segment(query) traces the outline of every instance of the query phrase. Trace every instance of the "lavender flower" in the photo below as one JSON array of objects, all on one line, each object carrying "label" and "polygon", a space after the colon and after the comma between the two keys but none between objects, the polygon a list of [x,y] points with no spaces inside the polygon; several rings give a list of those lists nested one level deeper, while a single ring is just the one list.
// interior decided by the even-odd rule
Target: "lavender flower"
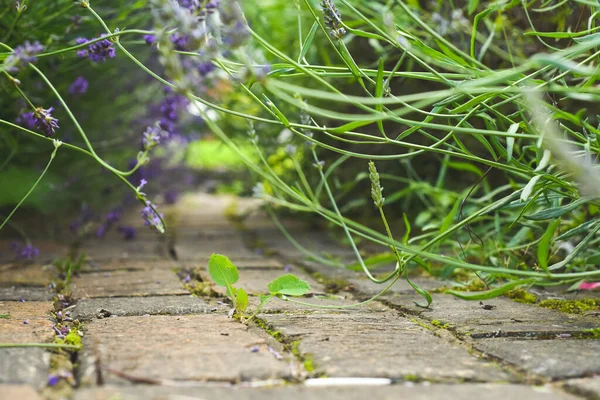
[{"label": "lavender flower", "polygon": [[152,126],[149,126],[143,134],[142,142],[144,149],[147,151],[151,149],[160,143],[161,139],[164,135],[163,131],[160,126],[156,125]]},{"label": "lavender flower", "polygon": [[148,45],[153,45],[156,41],[156,36],[152,34],[147,34],[143,36],[143,38]]},{"label": "lavender flower", "polygon": [[19,245],[17,242],[12,242],[10,248],[15,254],[18,259],[32,260],[39,255],[39,250],[30,243],[28,243],[24,246]]},{"label": "lavender flower", "polygon": [[76,79],[71,85],[69,89],[69,93],[74,95],[78,95],[83,94],[87,91],[88,87],[88,81],[82,76],[80,76],[76,78]]},{"label": "lavender flower", "polygon": [[50,374],[48,377],[48,386],[54,386],[59,383],[60,379],[57,375],[53,374]]},{"label": "lavender flower", "polygon": [[202,77],[205,77],[215,69],[214,65],[210,62],[205,62],[207,63],[201,63],[198,67],[198,71]]},{"label": "lavender flower", "polygon": [[108,229],[108,224],[109,223],[105,222],[101,224],[96,231],[96,237],[98,238],[103,237]]},{"label": "lavender flower", "polygon": [[48,109],[43,109],[42,107],[38,107],[33,114],[33,119],[35,122],[37,128],[41,131],[48,137],[54,135],[55,131],[59,128],[57,119],[52,117],[51,113],[54,109],[52,106]]},{"label": "lavender flower", "polygon": [[172,35],[171,34],[170,39],[174,45],[175,50],[182,51],[186,51],[189,40],[189,36],[187,35],[181,35],[176,33]]},{"label": "lavender flower", "polygon": [[[116,55],[116,51],[114,47],[114,43],[107,39],[104,39],[97,42],[90,44],[87,49],[81,49],[77,51],[77,55],[81,58],[85,58],[86,57],[95,62],[99,62],[107,60],[109,58],[114,58]],[[89,42],[89,40],[85,38],[80,38],[76,39],[76,44],[83,44]],[[100,37],[106,36],[104,33]]]},{"label": "lavender flower", "polygon": [[146,226],[150,226],[156,228],[160,232],[164,232],[164,226],[161,219],[163,214],[158,214],[155,210],[156,206],[149,201],[146,201],[146,206],[143,208],[141,213],[144,220]]},{"label": "lavender flower", "polygon": [[12,53],[8,56],[4,62],[5,69],[9,72],[18,72],[21,67],[26,65],[29,63],[35,63],[37,59],[36,55],[41,52],[46,48],[37,41],[33,42],[25,41],[23,45],[17,46]]},{"label": "lavender flower", "polygon": [[134,239],[136,235],[136,229],[130,226],[119,226],[118,230],[123,236],[125,240],[130,240]]},{"label": "lavender flower", "polygon": [[31,130],[36,128],[36,122],[34,118],[34,113],[32,112],[24,112],[16,119],[16,123],[22,126]]},{"label": "lavender flower", "polygon": [[330,36],[337,39],[341,39],[346,35],[346,30],[342,27],[342,23],[341,14],[335,4],[333,0],[321,0],[321,6],[324,16],[325,24],[330,30]]}]

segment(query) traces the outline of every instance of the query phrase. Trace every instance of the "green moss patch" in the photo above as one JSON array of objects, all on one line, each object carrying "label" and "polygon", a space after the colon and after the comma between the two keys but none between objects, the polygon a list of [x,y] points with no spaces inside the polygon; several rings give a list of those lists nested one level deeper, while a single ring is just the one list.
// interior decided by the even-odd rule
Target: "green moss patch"
[{"label": "green moss patch", "polygon": [[600,299],[596,299],[586,298],[587,299],[573,300],[567,300],[549,299],[541,301],[538,305],[545,308],[561,311],[565,313],[576,314],[583,314],[587,312],[592,311],[600,310]]},{"label": "green moss patch", "polygon": [[533,304],[537,303],[538,299],[535,295],[530,293],[524,289],[518,288],[510,291],[505,294],[505,296],[515,301],[520,303]]}]

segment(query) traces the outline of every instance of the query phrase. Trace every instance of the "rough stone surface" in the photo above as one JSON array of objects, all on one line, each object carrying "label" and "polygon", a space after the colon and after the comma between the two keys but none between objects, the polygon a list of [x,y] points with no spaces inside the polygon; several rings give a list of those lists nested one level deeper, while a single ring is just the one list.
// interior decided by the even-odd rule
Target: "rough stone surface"
[{"label": "rough stone surface", "polygon": [[447,385],[443,384],[437,385],[410,384],[379,387],[334,387],[312,388],[300,386],[290,387],[258,388],[234,388],[200,387],[175,388],[151,386],[125,387],[110,386],[106,387],[80,390],[75,394],[74,400],[85,400],[89,399],[106,400],[117,398],[124,400],[160,400],[197,399],[209,400],[213,399],[230,400],[278,400],[282,399],[291,400],[309,399],[344,400],[363,400],[369,398],[384,400],[408,399],[415,400],[468,400],[482,398],[489,400],[523,399],[532,400],[573,400],[577,398],[548,387],[530,387],[518,385],[480,384]]},{"label": "rough stone surface", "polygon": [[[39,389],[43,388],[46,384],[48,375],[50,358],[50,353],[40,348],[5,348],[0,350],[0,384],[27,384]],[[18,396],[14,399],[20,399]],[[3,400],[5,397],[0,396]]]},{"label": "rough stone surface", "polygon": [[428,320],[435,320],[449,324],[451,329],[462,335],[467,335],[473,338],[498,337],[536,337],[540,338],[553,337],[562,333],[576,333],[586,329],[595,328],[599,326],[597,317],[570,315],[529,304],[518,303],[505,298],[497,298],[484,301],[484,305],[492,308],[486,309],[480,305],[480,301],[470,301],[459,299],[451,295],[433,294],[433,304],[425,310],[414,305],[414,301],[423,300],[416,294],[399,294],[395,293],[384,297],[386,301],[408,312],[415,313]]},{"label": "rough stone surface", "polygon": [[486,339],[474,341],[474,346],[479,350],[504,360],[535,374],[560,379],[577,377],[600,373],[600,360],[596,356],[600,351],[600,340],[589,340],[585,339],[579,340],[570,339],[560,340],[523,340],[501,339]]},{"label": "rough stone surface", "polygon": [[102,310],[106,310],[110,315],[121,316],[139,316],[148,314],[153,315],[180,315],[210,313],[212,308],[202,299],[188,295],[180,296],[168,296],[134,297],[99,298],[83,299],[78,301],[75,307],[71,310],[73,318],[84,320],[96,319],[99,314],[106,316]]},{"label": "rough stone surface", "polygon": [[171,260],[153,260],[125,259],[118,259],[114,260],[92,260],[88,262],[83,266],[82,273],[97,272],[127,271],[144,270],[156,270],[154,269],[173,270],[178,268],[180,264]]},{"label": "rough stone surface", "polygon": [[272,328],[293,339],[300,339],[299,351],[303,354],[309,354],[318,370],[331,377],[348,376],[361,376],[399,378],[409,376],[425,379],[439,380],[465,379],[477,381],[505,381],[511,377],[492,364],[478,359],[471,355],[464,349],[446,342],[430,332],[393,312],[368,312],[337,313],[333,312],[309,314],[266,314],[261,316]]},{"label": "rough stone surface", "polygon": [[22,300],[31,301],[47,301],[51,300],[54,294],[49,288],[34,287],[8,286],[4,287],[0,285],[0,302],[9,300],[16,301]]},{"label": "rough stone surface", "polygon": [[26,385],[4,385],[0,384],[0,399],[15,400],[42,400],[42,398],[33,387]]},{"label": "rough stone surface", "polygon": [[191,261],[206,262],[213,253],[229,255],[244,259],[260,258],[260,254],[247,249],[241,236],[237,235],[232,235],[229,237],[225,237],[209,240],[194,239],[188,238],[179,241],[173,246],[177,255],[177,259],[183,261]]},{"label": "rough stone surface", "polygon": [[[84,382],[94,381],[96,374],[94,360],[99,359],[102,366],[108,369],[120,371],[133,376],[155,379],[204,381],[232,381],[276,378],[290,376],[289,360],[278,360],[268,350],[268,346],[278,346],[269,342],[270,337],[258,330],[249,329],[243,325],[222,315],[199,315],[195,316],[182,316],[122,317],[91,321],[86,326],[86,335],[84,341],[84,348],[81,358]],[[114,374],[105,374],[104,379],[107,383],[123,381]],[[259,352],[251,352],[252,346],[259,346]]]},{"label": "rough stone surface", "polygon": [[[41,264],[51,262],[57,258],[66,256],[68,254],[69,248],[68,244],[64,243],[59,243],[54,241],[41,239],[35,239],[32,244],[39,250],[39,254],[36,258],[36,262]],[[14,240],[10,240],[0,239],[0,263],[11,262],[16,262],[14,252],[10,250]]]},{"label": "rough stone surface", "polygon": [[156,240],[140,240],[111,242],[105,241],[101,241],[90,243],[82,248],[89,260],[98,262],[116,260],[127,260],[131,259],[140,260],[170,260],[168,245],[164,240],[160,241]]},{"label": "rough stone surface", "polygon": [[565,385],[565,389],[572,393],[577,395],[584,396],[588,399],[591,399],[595,400],[600,399],[600,377],[596,376],[596,377],[589,378],[573,379],[568,381]]},{"label": "rough stone surface", "polygon": [[98,297],[135,296],[167,295],[186,294],[190,293],[183,288],[180,281],[174,272],[168,270],[158,269],[153,269],[149,270],[118,271],[99,273],[87,273],[76,276],[73,280],[72,290],[75,298]]},{"label": "rough stone surface", "polygon": [[54,335],[52,328],[53,324],[50,320],[50,313],[52,306],[52,302],[21,302],[5,301],[0,303],[0,314],[9,314],[10,318],[0,318],[0,343],[20,343],[43,342],[51,341]]},{"label": "rough stone surface", "polygon": [[54,268],[40,265],[41,264],[26,264],[10,263],[8,264],[0,265],[0,285],[3,286],[46,286],[52,280],[53,276]]}]

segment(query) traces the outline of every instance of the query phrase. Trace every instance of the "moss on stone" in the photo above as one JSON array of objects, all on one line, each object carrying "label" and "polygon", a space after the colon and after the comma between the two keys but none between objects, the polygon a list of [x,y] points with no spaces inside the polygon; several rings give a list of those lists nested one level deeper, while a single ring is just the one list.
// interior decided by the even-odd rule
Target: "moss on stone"
[{"label": "moss on stone", "polygon": [[583,330],[584,335],[583,336],[583,337],[593,339],[600,339],[600,328],[590,328],[592,329],[587,329]]},{"label": "moss on stone", "polygon": [[438,328],[445,329],[447,329],[451,326],[447,323],[444,323],[438,320],[433,319],[431,322],[432,325]]},{"label": "moss on stone", "polygon": [[77,346],[80,348],[82,344],[81,341],[81,337],[76,329],[72,329],[65,337],[64,340],[65,344]]},{"label": "moss on stone", "polygon": [[529,304],[533,304],[537,303],[538,299],[535,295],[530,293],[526,290],[522,288],[518,288],[512,290],[505,294],[505,296],[517,302]]},{"label": "moss on stone", "polygon": [[577,314],[583,314],[589,311],[594,311],[600,309],[600,298],[592,299],[594,298],[584,298],[586,299],[574,300],[569,300],[549,299],[541,301],[538,305],[545,308],[556,310],[566,313]]}]

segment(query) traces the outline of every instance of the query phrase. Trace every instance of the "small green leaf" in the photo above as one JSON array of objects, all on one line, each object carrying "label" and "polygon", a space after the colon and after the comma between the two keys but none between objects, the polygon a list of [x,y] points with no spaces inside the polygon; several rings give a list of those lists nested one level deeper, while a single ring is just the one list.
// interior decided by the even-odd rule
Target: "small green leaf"
[{"label": "small green leaf", "polygon": [[536,213],[532,214],[528,216],[523,216],[527,219],[532,220],[541,220],[554,219],[562,216],[573,210],[583,204],[589,201],[589,200],[585,198],[581,198],[564,206],[556,207],[540,211]]},{"label": "small green leaf", "polygon": [[218,254],[212,254],[208,263],[208,270],[211,277],[216,284],[220,286],[227,287],[235,283],[239,280],[239,275],[236,266],[225,256]]},{"label": "small green leaf", "polygon": [[300,54],[298,58],[298,63],[300,64],[306,55],[311,45],[315,35],[319,26],[317,22],[314,22],[302,45],[302,49]]},{"label": "small green leaf", "polygon": [[468,7],[468,15],[470,15],[474,13],[477,8],[479,4],[479,0],[469,0]]},{"label": "small green leaf", "polygon": [[403,213],[403,219],[405,227],[405,232],[403,236],[402,242],[403,244],[407,244],[410,236],[411,230],[411,226],[407,216],[406,213]]},{"label": "small green leaf", "polygon": [[554,234],[561,221],[558,219],[551,223],[542,237],[539,244],[537,252],[538,261],[540,266],[544,271],[548,273],[548,254],[550,246],[551,241]]},{"label": "small green leaf", "polygon": [[467,300],[485,300],[497,297],[519,286],[531,284],[535,281],[531,279],[524,279],[510,282],[504,285],[488,291],[476,292],[466,292],[450,290],[446,291],[445,293],[451,294],[462,299]]},{"label": "small green leaf", "polygon": [[311,289],[309,285],[306,281],[301,280],[293,274],[287,274],[277,278],[268,284],[268,289],[270,293],[274,295],[278,294],[296,296],[301,296],[309,292]]},{"label": "small green leaf", "polygon": [[[515,141],[515,137],[510,136],[506,138],[507,142],[507,162],[510,162],[512,158],[513,149]],[[507,132],[507,133],[514,134],[516,133],[519,127],[519,123],[513,123],[509,128]]]},{"label": "small green leaf", "polygon": [[234,290],[236,294],[236,310],[241,313],[242,313],[246,310],[248,306],[249,300],[248,296],[245,290],[241,288],[235,289],[234,287]]},{"label": "small green leaf", "polygon": [[418,302],[413,302],[418,306],[424,308],[428,308],[429,306],[432,302],[432,298],[430,294],[425,290],[421,288],[417,285],[413,283],[409,280],[408,276],[406,276],[406,279],[410,286],[419,294],[425,299],[427,303],[426,304]]},{"label": "small green leaf", "polygon": [[600,253],[597,253],[587,258],[585,262],[587,264],[592,264],[596,265],[600,264]]},{"label": "small green leaf", "polygon": [[541,175],[536,175],[531,179],[523,189],[522,194],[521,192],[520,200],[523,202],[527,201],[533,191],[538,180],[540,179]]}]

